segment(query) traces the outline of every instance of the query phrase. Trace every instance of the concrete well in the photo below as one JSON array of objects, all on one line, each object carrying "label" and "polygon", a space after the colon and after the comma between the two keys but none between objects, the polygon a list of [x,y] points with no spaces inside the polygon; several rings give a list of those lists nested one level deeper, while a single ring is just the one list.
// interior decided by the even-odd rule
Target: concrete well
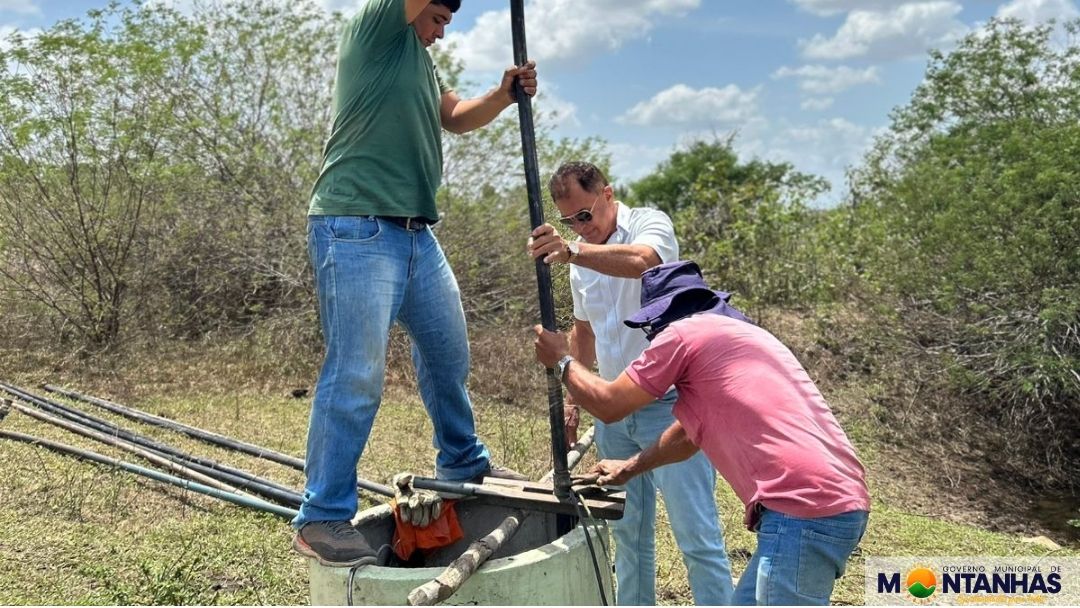
[{"label": "concrete well", "polygon": [[[452,605],[601,605],[601,598],[589,549],[581,525],[559,538],[556,531],[556,515],[534,512],[526,518],[513,538],[484,564],[445,604]],[[466,538],[429,556],[422,568],[361,567],[354,575],[353,605],[406,605],[408,592],[435,578],[475,540],[491,532],[513,510],[462,500],[456,508]],[[325,567],[310,559],[311,605],[346,605],[349,569]],[[384,505],[364,511],[358,517],[357,526],[374,547],[390,543],[393,532],[393,519],[389,506]],[[607,602],[613,603],[611,553],[607,527],[603,522],[592,521],[588,529],[596,553]]]}]

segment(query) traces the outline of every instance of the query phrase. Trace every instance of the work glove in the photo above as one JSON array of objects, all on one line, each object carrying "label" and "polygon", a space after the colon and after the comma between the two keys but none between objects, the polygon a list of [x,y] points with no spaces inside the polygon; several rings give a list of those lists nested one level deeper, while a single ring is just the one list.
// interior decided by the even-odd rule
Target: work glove
[{"label": "work glove", "polygon": [[399,473],[393,477],[393,484],[395,491],[395,503],[401,520],[421,528],[426,527],[438,519],[442,511],[442,498],[436,493],[432,491],[414,489],[413,484],[413,473]]}]

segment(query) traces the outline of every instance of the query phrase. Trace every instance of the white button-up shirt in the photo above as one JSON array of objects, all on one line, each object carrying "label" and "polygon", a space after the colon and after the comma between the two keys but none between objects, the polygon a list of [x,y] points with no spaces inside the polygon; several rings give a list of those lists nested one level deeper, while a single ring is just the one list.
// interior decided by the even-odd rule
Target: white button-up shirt
[{"label": "white button-up shirt", "polygon": [[[613,380],[644,351],[649,344],[642,330],[628,327],[622,322],[640,309],[641,282],[639,278],[621,278],[608,275],[577,265],[571,265],[570,276],[575,318],[589,322],[595,337],[595,349],[600,376],[609,381]],[[664,212],[649,208],[631,208],[617,202],[617,228],[605,244],[630,244],[647,245],[656,252],[663,264],[678,260],[679,252],[672,222]]]}]

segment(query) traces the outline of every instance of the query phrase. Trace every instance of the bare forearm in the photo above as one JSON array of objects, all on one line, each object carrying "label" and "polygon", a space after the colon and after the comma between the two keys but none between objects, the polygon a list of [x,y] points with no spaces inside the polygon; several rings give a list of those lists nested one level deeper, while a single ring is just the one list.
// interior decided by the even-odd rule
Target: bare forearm
[{"label": "bare forearm", "polygon": [[443,122],[443,127],[454,133],[461,134],[483,127],[491,122],[506,108],[512,104],[512,100],[501,89],[494,89],[482,96],[457,102],[450,111],[448,117]]},{"label": "bare forearm", "polygon": [[595,337],[591,330],[582,329],[582,321],[577,321],[571,331],[569,337],[569,344],[570,354],[587,368],[591,370],[596,362],[595,347]]},{"label": "bare forearm", "polygon": [[635,384],[625,372],[621,374],[614,381],[609,382],[591,372],[575,359],[566,368],[563,379],[575,403],[580,405],[596,418],[606,423],[617,422],[655,400],[655,397]]},{"label": "bare forearm", "polygon": [[596,418],[604,422],[613,422],[622,418],[612,398],[610,383],[589,371],[589,367],[576,358],[567,368],[564,377],[564,384],[567,389],[571,402],[581,406]]},{"label": "bare forearm", "polygon": [[632,476],[636,476],[662,466],[686,460],[698,453],[699,448],[692,443],[686,434],[680,423],[677,421],[662,433],[661,437],[652,445],[628,460],[627,471]]},{"label": "bare forearm", "polygon": [[660,263],[660,258],[652,248],[646,245],[631,245],[605,244],[601,245],[586,243],[580,243],[580,252],[572,259],[573,263],[610,276],[637,279],[646,270]]}]

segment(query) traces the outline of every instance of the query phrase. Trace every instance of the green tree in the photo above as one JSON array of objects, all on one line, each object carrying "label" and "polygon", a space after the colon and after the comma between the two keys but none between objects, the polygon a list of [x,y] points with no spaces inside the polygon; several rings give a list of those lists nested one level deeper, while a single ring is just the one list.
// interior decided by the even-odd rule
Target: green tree
[{"label": "green tree", "polygon": [[[91,12],[89,24],[66,20],[34,38],[13,37],[9,51],[0,53],[0,88],[6,92],[0,100],[0,223],[5,236],[0,267],[7,289],[44,307],[59,329],[95,346],[107,345],[117,338],[139,262],[142,231],[164,195],[161,186],[169,171],[167,139],[172,126],[170,116],[180,100],[154,84],[174,77],[173,67],[190,61],[190,53],[177,41],[184,36],[184,24],[174,13],[161,9],[152,23],[142,22],[136,12],[115,13],[115,9]],[[111,26],[111,16],[119,16],[119,22]]]},{"label": "green tree", "polygon": [[[247,2],[198,2],[187,15],[155,3],[113,4],[77,20],[62,21],[38,37],[14,39],[0,61],[0,239],[0,300],[29,326],[45,326],[79,344],[99,348],[139,332],[194,339],[212,332],[244,331],[285,311],[307,328],[304,343],[317,344],[314,297],[306,251],[306,210],[327,134],[341,14],[328,15],[312,1],[254,0]],[[439,195],[443,220],[436,229],[460,277],[469,318],[501,322],[527,314],[537,302],[531,264],[523,252],[528,230],[517,115],[511,108],[491,126],[465,136],[444,136],[445,180]],[[539,104],[537,142],[543,173],[569,157],[607,161],[601,142],[554,139]],[[451,50],[434,53],[444,79],[467,95],[469,87]]]},{"label": "green tree", "polygon": [[716,284],[749,299],[752,306],[771,304],[809,304],[825,296],[827,291],[823,265],[819,262],[817,230],[824,214],[809,208],[808,203],[828,188],[823,179],[798,172],[789,163],[773,163],[757,160],[742,163],[729,140],[697,141],[686,149],[677,151],[652,174],[633,184],[631,197],[636,203],[654,206],[672,215],[680,241],[682,257],[697,261],[706,273],[714,275]]},{"label": "green tree", "polygon": [[111,5],[80,20],[64,20],[35,38],[16,37],[0,58],[0,195],[5,240],[0,245],[0,275],[7,298],[60,331],[96,348],[114,343],[128,324],[177,335],[197,335],[213,329],[239,326],[310,296],[302,220],[308,192],[316,171],[328,116],[331,78],[339,17],[329,17],[311,2],[254,1],[199,4],[189,17],[158,4]]},{"label": "green tree", "polygon": [[[1054,44],[1053,25],[1030,29],[1017,22],[996,20],[964,39],[950,55],[936,53],[910,104],[894,112],[891,130],[878,140],[865,165],[853,174],[855,249],[864,259],[864,275],[894,302],[908,339],[899,343],[947,366],[949,382],[970,407],[969,417],[985,431],[980,437],[996,436],[1012,460],[1001,465],[1042,481],[1078,483],[1076,431],[1080,423],[1080,207],[1080,46]],[[1074,36],[1080,22],[1073,22],[1065,28]]]}]

